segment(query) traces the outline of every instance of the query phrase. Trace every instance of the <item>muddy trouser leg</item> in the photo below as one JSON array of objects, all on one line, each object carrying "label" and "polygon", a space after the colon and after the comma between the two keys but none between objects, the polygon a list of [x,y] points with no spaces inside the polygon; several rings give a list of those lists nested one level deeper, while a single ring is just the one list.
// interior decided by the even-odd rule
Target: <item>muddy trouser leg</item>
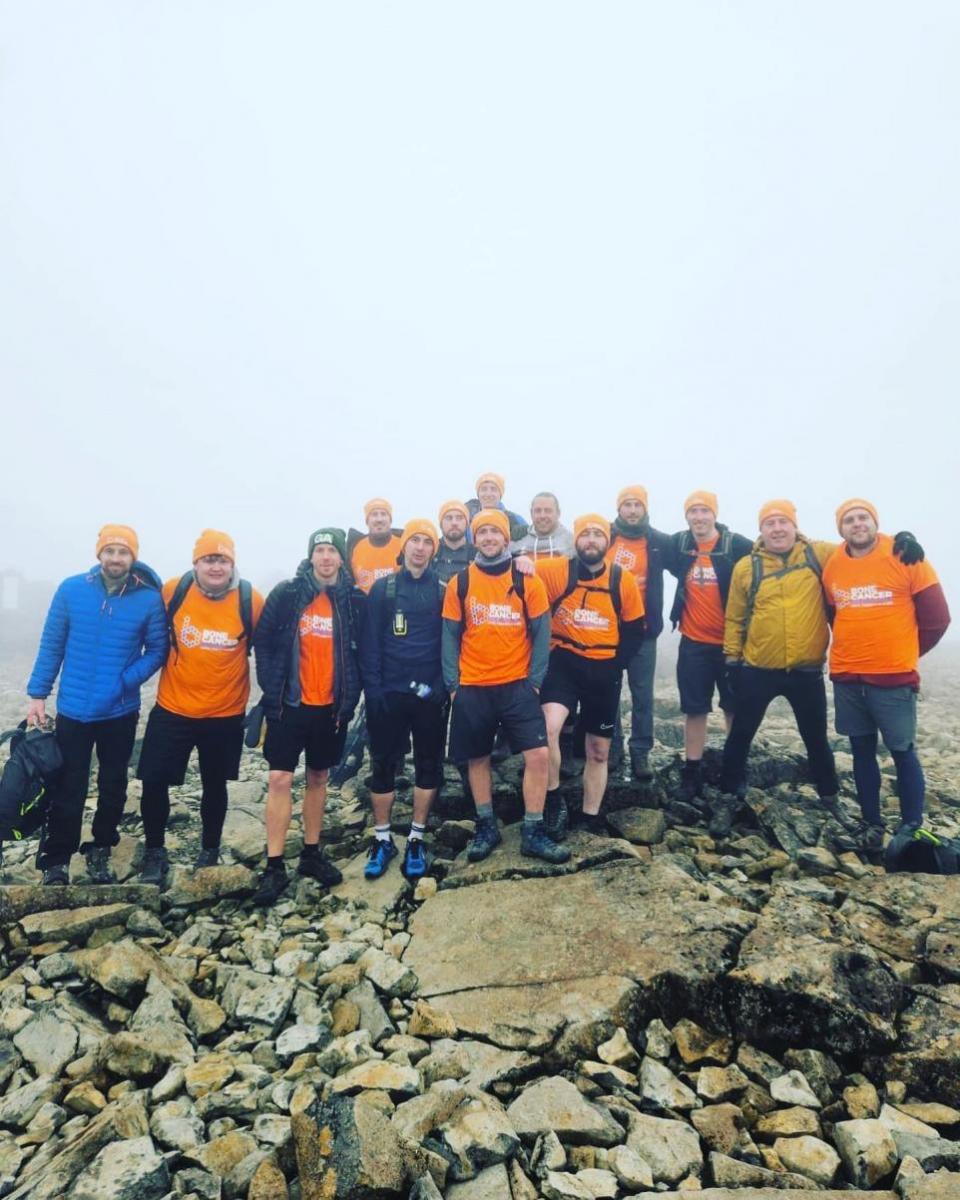
[{"label": "muddy trouser leg", "polygon": [[93,841],[97,846],[112,847],[119,842],[118,826],[123,814],[126,799],[128,768],[134,745],[139,714],[135,712],[121,717],[95,723],[95,737],[98,762],[98,802],[92,826]]},{"label": "muddy trouser leg", "polygon": [[806,748],[811,774],[820,797],[836,796],[839,789],[833,754],[827,735],[827,710],[824,677],[820,671],[794,671],[784,672],[786,677],[782,691],[794,711],[798,730]]},{"label": "muddy trouser leg", "polygon": [[721,789],[725,792],[734,793],[745,781],[747,759],[752,742],[759,728],[770,702],[780,691],[778,676],[783,673],[744,665],[737,689],[735,713],[731,731],[726,740],[723,751],[721,782]]},{"label": "muddy trouser leg", "polygon": [[656,664],[656,638],[649,638],[644,640],[627,665],[626,671],[631,697],[631,731],[629,741],[630,756],[648,756],[653,746],[654,710],[654,679]]},{"label": "muddy trouser leg", "polygon": [[50,788],[48,810],[37,858],[37,867],[43,871],[52,866],[69,865],[71,856],[79,849],[85,799],[88,791],[90,768],[95,735],[93,723],[83,722],[58,714],[56,718],[57,739],[63,759],[63,765],[56,780]]}]

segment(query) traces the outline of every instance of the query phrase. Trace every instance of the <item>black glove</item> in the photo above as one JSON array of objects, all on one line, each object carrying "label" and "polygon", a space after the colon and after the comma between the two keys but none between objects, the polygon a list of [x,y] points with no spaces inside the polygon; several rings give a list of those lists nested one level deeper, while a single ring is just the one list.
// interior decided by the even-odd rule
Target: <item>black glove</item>
[{"label": "black glove", "polygon": [[906,565],[913,565],[925,560],[925,550],[912,533],[905,531],[901,531],[894,536],[893,547],[894,554]]},{"label": "black glove", "polygon": [[726,662],[724,668],[725,681],[731,698],[735,700],[738,692],[743,664],[741,659],[730,662]]}]

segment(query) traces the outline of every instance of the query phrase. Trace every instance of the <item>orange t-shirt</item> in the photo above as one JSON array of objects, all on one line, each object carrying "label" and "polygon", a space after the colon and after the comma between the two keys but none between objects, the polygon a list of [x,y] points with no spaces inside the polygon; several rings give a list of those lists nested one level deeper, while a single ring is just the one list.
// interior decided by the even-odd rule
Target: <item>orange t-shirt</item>
[{"label": "orange t-shirt", "polygon": [[641,598],[645,603],[645,593],[648,569],[648,543],[646,537],[631,540],[618,537],[608,550],[606,557],[607,565],[617,563],[627,572],[631,574],[637,583]]},{"label": "orange t-shirt", "polygon": [[[551,648],[562,648],[592,660],[608,660],[615,657],[620,639],[619,625],[610,594],[609,566],[595,579],[578,581],[575,589],[560,602],[553,615],[551,626]],[[569,579],[569,559],[540,559],[535,563],[536,574],[544,583],[551,605],[566,590]],[[641,619],[645,609],[633,574],[623,569],[620,582],[621,620],[626,622]]]},{"label": "orange t-shirt", "polygon": [[907,566],[892,554],[892,537],[881,533],[873,550],[863,557],[853,558],[842,548],[831,556],[824,567],[822,579],[829,603],[835,608],[830,663],[830,676],[903,674],[916,671],[919,657],[919,636],[913,596],[938,582],[938,576],[926,561]]},{"label": "orange t-shirt", "polygon": [[[524,603],[514,590],[511,569],[493,576],[472,564],[468,569],[468,591],[465,599],[466,611],[460,650],[460,682],[464,685],[493,686],[526,678],[529,673],[531,644],[526,623],[550,611],[544,584],[537,576],[529,576],[524,580],[525,612]],[[448,583],[443,608],[443,618],[461,622],[462,612],[455,575]]]},{"label": "orange t-shirt", "polygon": [[[177,647],[171,649],[160,675],[157,702],[168,711],[191,718],[235,717],[245,711],[250,689],[249,661],[240,610],[238,589],[234,588],[221,599],[210,599],[192,583],[173,619]],[[162,591],[163,603],[168,606],[180,581],[178,577],[165,582]],[[263,596],[252,590],[252,616],[255,627],[264,606]]]},{"label": "orange t-shirt", "polygon": [[387,544],[379,547],[373,545],[367,536],[360,539],[356,544],[351,554],[350,565],[356,584],[364,593],[368,593],[377,579],[393,574],[399,570],[397,559],[400,553],[400,537],[393,534]]},{"label": "orange t-shirt", "polygon": [[301,615],[299,625],[299,654],[301,703],[318,706],[331,705],[334,699],[334,662],[333,617],[331,601],[325,592],[318,595]]},{"label": "orange t-shirt", "polygon": [[717,577],[709,554],[718,544],[719,535],[715,535],[711,540],[698,544],[698,553],[688,570],[685,582],[685,601],[680,623],[680,632],[691,640],[703,643],[722,645],[724,638],[724,610]]}]

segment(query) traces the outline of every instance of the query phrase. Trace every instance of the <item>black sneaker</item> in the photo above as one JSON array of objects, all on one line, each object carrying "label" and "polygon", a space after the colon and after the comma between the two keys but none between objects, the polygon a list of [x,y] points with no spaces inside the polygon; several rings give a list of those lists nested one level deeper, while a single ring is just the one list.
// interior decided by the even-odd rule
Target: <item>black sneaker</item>
[{"label": "black sneaker", "polygon": [[524,821],[522,829],[521,854],[526,857],[534,857],[552,863],[564,863],[570,859],[570,851],[567,847],[559,845],[550,838],[543,827],[543,822],[528,824]]},{"label": "black sneaker", "polygon": [[156,886],[162,890],[165,886],[169,867],[168,857],[165,848],[145,848],[140,871],[140,883],[149,886]]},{"label": "black sneaker", "polygon": [[297,870],[299,875],[312,878],[317,880],[326,887],[332,887],[342,882],[343,878],[342,874],[323,854],[321,850],[316,853],[301,853]]},{"label": "black sneaker", "polygon": [[872,860],[877,859],[882,855],[884,848],[884,840],[885,830],[883,826],[861,822],[853,836],[856,844],[856,849],[859,853]]},{"label": "black sneaker", "polygon": [[548,791],[544,811],[544,827],[549,837],[555,842],[562,842],[567,835],[569,827],[569,814],[567,802],[558,789],[553,793]]},{"label": "black sneaker", "polygon": [[573,816],[572,826],[574,830],[590,833],[599,836],[604,836],[608,833],[605,819],[601,813],[589,814],[580,810]]},{"label": "black sneaker", "polygon": [[43,886],[65,886],[69,884],[69,870],[67,865],[63,864],[58,864],[49,867],[43,872],[42,883]]},{"label": "black sneaker", "polygon": [[89,882],[100,885],[107,885],[116,883],[116,878],[110,865],[111,848],[89,843],[81,849],[87,860],[87,873]]},{"label": "black sneaker", "polygon": [[650,768],[647,752],[631,751],[630,755],[632,776],[637,782],[651,782],[655,776],[651,767]]},{"label": "black sneaker", "polygon": [[494,818],[479,818],[476,823],[475,834],[467,849],[467,859],[472,862],[480,862],[489,856],[502,839],[498,826]]},{"label": "black sneaker", "polygon": [[268,867],[262,874],[253,897],[253,903],[260,907],[269,907],[273,905],[286,889],[288,884],[288,878],[285,868],[281,866],[280,868]]},{"label": "black sneaker", "polygon": [[212,867],[220,866],[221,861],[220,847],[202,847],[198,854],[194,864],[194,871]]}]

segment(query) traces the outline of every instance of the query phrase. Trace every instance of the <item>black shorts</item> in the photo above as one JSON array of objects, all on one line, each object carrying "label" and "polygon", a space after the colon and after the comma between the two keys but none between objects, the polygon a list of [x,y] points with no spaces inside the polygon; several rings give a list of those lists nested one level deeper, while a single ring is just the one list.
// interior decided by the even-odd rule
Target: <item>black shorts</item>
[{"label": "black shorts", "polygon": [[615,660],[592,660],[558,647],[551,652],[547,674],[540,693],[540,704],[556,703],[564,706],[573,715],[580,705],[580,723],[585,732],[605,738],[612,738],[619,722],[619,708],[623,669],[617,667]]},{"label": "black shorts", "polygon": [[389,692],[376,704],[367,703],[367,720],[373,772],[369,784],[371,791],[382,794],[393,791],[397,769],[404,758],[411,738],[413,747],[415,786],[427,790],[439,787],[442,779],[442,766],[446,734],[447,706],[432,699],[419,699],[412,693]]},{"label": "black shorts", "polygon": [[344,720],[338,726],[332,705],[314,706],[302,704],[298,706],[284,706],[279,720],[268,720],[263,753],[270,769],[293,772],[297,769],[301,754],[305,751],[306,767],[316,771],[327,770],[339,763],[342,757],[349,724]]},{"label": "black shorts", "polygon": [[677,679],[682,713],[691,716],[705,715],[711,712],[714,689],[718,691],[720,708],[727,712],[733,712],[734,702],[726,680],[724,655],[722,645],[699,642],[682,635],[677,662]]},{"label": "black shorts", "polygon": [[158,704],[152,710],[148,718],[137,770],[137,778],[143,781],[177,787],[183,784],[191,752],[197,748],[200,768],[204,776],[237,780],[243,745],[245,714],[226,717],[200,718],[183,716],[165,709]]},{"label": "black shorts", "polygon": [[491,754],[498,729],[503,728],[514,754],[546,745],[546,729],[538,694],[527,679],[504,684],[485,686],[462,685],[457,692],[452,706],[450,748],[450,756],[456,763],[486,757]]}]

